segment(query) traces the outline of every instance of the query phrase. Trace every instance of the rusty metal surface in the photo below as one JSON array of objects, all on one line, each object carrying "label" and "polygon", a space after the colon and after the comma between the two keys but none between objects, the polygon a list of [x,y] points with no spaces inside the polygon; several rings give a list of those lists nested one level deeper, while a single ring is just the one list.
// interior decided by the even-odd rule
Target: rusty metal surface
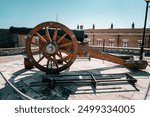
[{"label": "rusty metal surface", "polygon": [[[40,91],[37,91],[38,88],[43,87],[47,87],[49,90],[50,91],[54,90],[57,87],[59,87],[71,85],[77,85],[82,87],[83,86],[90,86],[94,87],[92,89],[95,94],[96,94],[97,87],[101,87],[115,84],[117,85],[119,84],[126,85],[130,84],[131,85],[135,88],[135,91],[140,91],[136,88],[135,83],[138,81],[131,76],[132,75],[126,74],[115,74],[117,75],[111,74],[107,75],[107,78],[104,74],[104,76],[101,74],[85,74],[82,76],[86,76],[88,78],[84,79],[79,79],[73,78],[75,79],[70,79],[69,77],[73,77],[80,76],[81,78],[82,74],[68,75],[49,75],[45,77],[47,78],[42,79],[42,83],[41,81],[38,81],[38,82],[34,80],[33,82],[31,81],[28,85],[28,83],[22,80],[18,81],[20,82],[16,84],[11,82],[0,72],[0,74],[2,77],[7,83],[18,95],[21,99],[29,100],[33,100],[35,99],[39,100],[40,99],[44,100],[48,100],[49,98],[50,97],[43,94],[42,95]],[[23,88],[27,88],[25,89],[28,90],[32,91],[32,96],[30,93],[30,96],[27,95],[25,90],[21,89]],[[67,77],[69,78],[65,79],[55,79],[57,76],[57,78],[59,77],[63,78],[63,76]],[[122,76],[126,76],[126,78],[121,78]],[[111,88],[112,90],[116,90],[115,88]],[[114,77],[111,76],[115,75],[114,76]],[[21,85],[21,87],[18,86]],[[119,89],[121,88],[120,86]],[[99,78],[96,78],[97,77]]]},{"label": "rusty metal surface", "polygon": [[[135,89],[135,90],[139,91],[139,90],[136,86],[137,81],[133,76],[128,73],[125,74],[111,74],[107,75],[103,74],[85,74],[82,76],[82,74],[69,75],[65,75],[66,79],[60,79],[61,77],[65,76],[63,75],[46,75],[48,76],[44,79],[43,79],[42,83],[40,83],[42,86],[45,82],[50,88],[52,88],[59,85],[61,86],[66,85],[66,86],[73,83],[78,84],[86,85],[88,84],[92,84],[95,89],[96,89],[97,85],[111,85],[108,83],[126,83],[126,82],[133,86]],[[74,77],[76,76],[80,76],[80,77],[86,76],[90,78],[78,79],[71,78],[73,79],[68,78],[70,79],[67,78],[68,77]],[[39,82],[31,82],[31,84],[34,88],[34,84],[36,87],[38,83],[39,84]],[[117,78],[119,75],[119,77],[121,76],[125,76],[127,78],[122,79],[122,78]],[[56,79],[58,76],[60,78],[58,79]],[[99,78],[96,78],[97,77]]]}]

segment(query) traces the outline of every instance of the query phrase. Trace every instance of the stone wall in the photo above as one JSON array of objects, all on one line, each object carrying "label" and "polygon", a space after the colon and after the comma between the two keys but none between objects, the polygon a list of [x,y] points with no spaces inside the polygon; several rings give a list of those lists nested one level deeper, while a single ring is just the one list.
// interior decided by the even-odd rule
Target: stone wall
[{"label": "stone wall", "polygon": [[19,47],[17,48],[0,48],[0,56],[14,55],[21,54],[25,54],[25,47]]},{"label": "stone wall", "polygon": [[[130,48],[116,47],[103,47],[105,48],[96,46],[90,46],[92,47],[99,50],[100,51],[108,52],[109,53],[113,53],[124,54],[135,55],[139,56],[140,54],[140,48]],[[145,56],[150,56],[150,48],[145,48],[143,53],[144,53]]]},{"label": "stone wall", "polygon": [[18,35],[14,34],[11,34],[9,31],[9,29],[0,29],[0,48],[5,48],[18,47],[19,45]]},{"label": "stone wall", "polygon": [[[140,48],[128,48],[114,47],[116,48],[112,47],[114,48],[110,47],[104,47],[106,48],[95,46],[90,46],[100,51],[103,51],[104,49],[104,52],[112,53],[123,54],[135,55],[139,56],[140,54]],[[25,47],[21,47],[17,48],[6,48],[0,49],[0,56],[12,55],[21,54],[25,54]],[[150,49],[147,48],[147,50],[145,47],[144,52],[145,57],[146,56],[150,56]]]}]

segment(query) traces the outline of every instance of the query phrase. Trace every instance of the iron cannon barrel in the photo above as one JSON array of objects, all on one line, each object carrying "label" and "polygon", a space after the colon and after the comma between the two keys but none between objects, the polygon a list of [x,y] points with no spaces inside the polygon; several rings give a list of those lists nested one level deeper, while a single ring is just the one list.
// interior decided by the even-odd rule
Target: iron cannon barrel
[{"label": "iron cannon barrel", "polygon": [[[17,34],[28,35],[32,29],[33,28],[19,27],[10,27],[9,29],[10,33],[15,34]],[[71,30],[75,35],[77,39],[77,41],[82,42],[84,41],[84,38],[87,38],[87,34],[86,36],[83,30]],[[58,35],[61,36],[66,33],[62,30],[58,30]],[[52,37],[54,35],[54,31],[56,30],[53,29],[49,29],[49,32]],[[44,29],[40,29],[42,30],[39,30],[40,35],[41,34],[45,34],[45,30]],[[70,38],[67,34],[66,38],[70,39]]]}]

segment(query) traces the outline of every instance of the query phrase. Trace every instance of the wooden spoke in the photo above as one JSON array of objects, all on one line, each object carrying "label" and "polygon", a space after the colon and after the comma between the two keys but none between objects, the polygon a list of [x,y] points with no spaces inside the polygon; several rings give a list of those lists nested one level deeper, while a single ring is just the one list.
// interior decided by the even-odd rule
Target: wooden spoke
[{"label": "wooden spoke", "polygon": [[65,43],[60,45],[59,48],[60,48],[64,47],[69,46],[74,44],[71,42],[67,43]]},{"label": "wooden spoke", "polygon": [[53,41],[56,41],[58,31],[56,27],[55,33],[54,31]]},{"label": "wooden spoke", "polygon": [[37,31],[36,34],[42,41],[42,42],[47,43],[47,42]]},{"label": "wooden spoke", "polygon": [[35,50],[37,51],[33,51],[33,53],[38,53],[39,55],[42,54],[42,50]]},{"label": "wooden spoke", "polygon": [[53,55],[53,60],[57,68],[58,68],[58,63],[56,59],[55,55]]},{"label": "wooden spoke", "polygon": [[51,60],[50,63],[51,69],[53,65]]},{"label": "wooden spoke", "polygon": [[38,43],[32,42],[30,43],[34,45],[42,48],[42,47],[43,46]]},{"label": "wooden spoke", "polygon": [[67,34],[66,32],[63,36],[61,36],[57,42],[59,43],[64,39]]},{"label": "wooden spoke", "polygon": [[67,58],[72,58],[73,56],[73,54],[69,54],[68,53]]},{"label": "wooden spoke", "polygon": [[49,67],[49,63],[52,69],[52,64],[53,58],[52,60],[51,56],[49,56],[47,62],[47,68]]},{"label": "wooden spoke", "polygon": [[61,53],[59,54],[58,52],[57,55],[60,59],[66,63],[68,62],[63,58]]},{"label": "wooden spoke", "polygon": [[62,57],[62,55],[61,51],[58,51],[58,55],[59,53]]},{"label": "wooden spoke", "polygon": [[42,54],[42,50],[40,48],[38,52],[40,53],[38,54]]},{"label": "wooden spoke", "polygon": [[[76,57],[78,53],[78,45],[77,40],[74,34],[69,28],[62,24],[57,22],[44,22],[36,26],[32,29],[28,35],[28,39],[26,41],[26,50],[27,56],[29,59],[30,60],[34,60],[30,62],[38,69],[47,73],[53,74],[58,73],[64,70],[65,70],[71,66],[75,60]],[[48,53],[48,51],[47,49],[49,46],[55,48],[55,52],[53,53]],[[59,66],[59,62],[64,63],[60,65]],[[58,34],[61,33],[61,35]]]},{"label": "wooden spoke", "polygon": [[47,64],[46,67],[49,68],[49,64],[50,60],[50,59],[47,60]]},{"label": "wooden spoke", "polygon": [[67,54],[70,53],[66,50],[62,49],[58,50],[63,53]]},{"label": "wooden spoke", "polygon": [[65,58],[67,60],[71,59],[73,56],[72,54],[68,54]]},{"label": "wooden spoke", "polygon": [[44,59],[44,55],[37,61],[38,63]]},{"label": "wooden spoke", "polygon": [[[67,62],[66,60],[68,60],[73,57],[73,53],[71,53],[65,50],[59,50],[60,54],[62,53],[61,52],[65,53],[65,57],[62,58]],[[63,55],[61,55],[61,56],[62,56]]]},{"label": "wooden spoke", "polygon": [[49,31],[47,27],[45,27],[45,32],[47,37],[49,41],[52,41],[50,35]]}]

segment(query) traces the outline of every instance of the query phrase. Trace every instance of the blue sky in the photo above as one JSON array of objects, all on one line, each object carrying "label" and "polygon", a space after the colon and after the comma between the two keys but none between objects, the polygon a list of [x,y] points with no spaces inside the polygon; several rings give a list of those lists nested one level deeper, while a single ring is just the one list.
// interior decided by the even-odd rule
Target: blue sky
[{"label": "blue sky", "polygon": [[[144,0],[0,0],[0,28],[9,28],[10,26],[25,27],[33,27],[38,24],[47,21],[56,21],[56,13],[58,17],[58,21],[64,24],[70,28],[75,29],[78,23],[84,25],[84,28],[91,28],[94,23],[97,29],[98,28],[110,28],[111,23],[115,24],[114,25],[114,28],[130,28],[133,21],[135,23],[135,27],[139,28],[143,28],[144,22],[145,12],[145,8],[146,4]],[[150,29],[150,10],[149,8],[147,27],[149,27]]]}]

